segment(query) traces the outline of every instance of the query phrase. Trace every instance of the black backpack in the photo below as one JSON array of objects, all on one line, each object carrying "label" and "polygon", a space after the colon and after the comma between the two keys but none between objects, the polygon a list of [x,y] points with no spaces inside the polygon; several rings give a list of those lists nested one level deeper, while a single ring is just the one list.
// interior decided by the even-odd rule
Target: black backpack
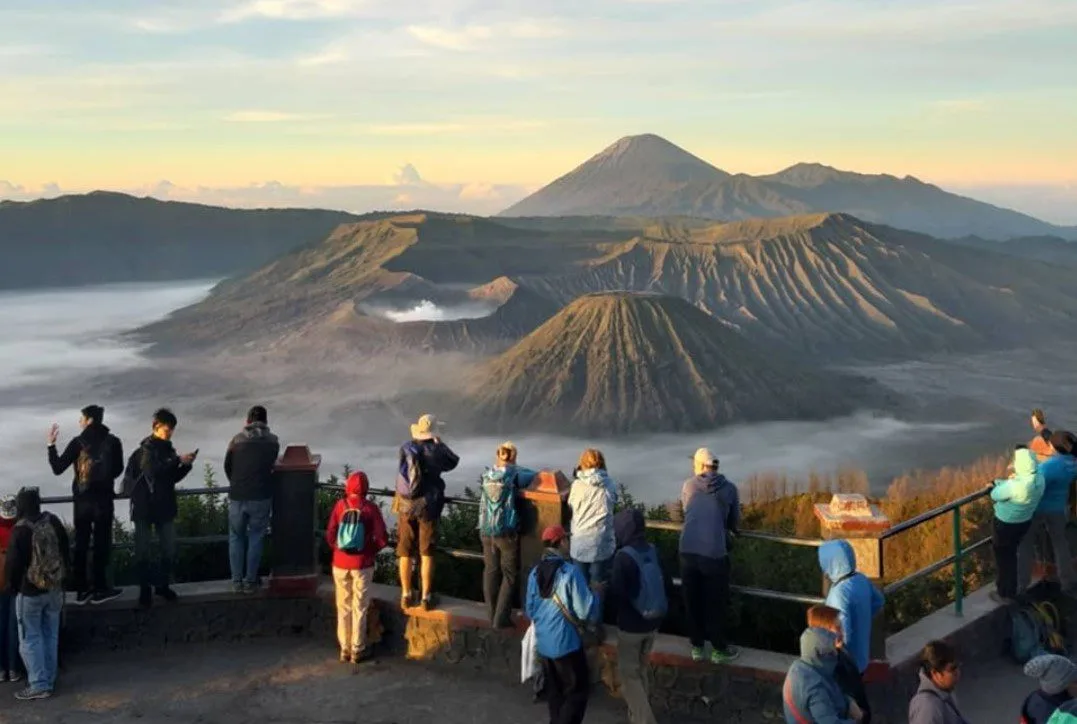
[{"label": "black backpack", "polygon": [[76,482],[79,492],[84,492],[92,482],[100,482],[111,481],[112,470],[110,457],[112,452],[111,440],[108,435],[91,444],[80,440],[81,449],[75,462]]}]

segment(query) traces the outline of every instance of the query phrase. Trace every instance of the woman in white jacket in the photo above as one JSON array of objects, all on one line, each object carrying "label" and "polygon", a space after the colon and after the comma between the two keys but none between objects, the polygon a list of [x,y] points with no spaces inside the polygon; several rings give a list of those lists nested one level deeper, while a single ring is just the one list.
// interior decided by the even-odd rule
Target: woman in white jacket
[{"label": "woman in white jacket", "polygon": [[570,553],[573,560],[579,566],[593,589],[602,589],[609,582],[616,545],[613,521],[617,496],[616,485],[607,473],[605,457],[597,449],[587,449],[581,454],[568,499],[572,517],[570,529]]}]

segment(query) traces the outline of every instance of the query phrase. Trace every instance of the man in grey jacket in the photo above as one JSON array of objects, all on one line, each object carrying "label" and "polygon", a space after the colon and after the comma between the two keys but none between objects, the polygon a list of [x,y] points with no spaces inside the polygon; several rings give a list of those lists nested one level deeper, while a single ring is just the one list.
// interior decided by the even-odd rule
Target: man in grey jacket
[{"label": "man in grey jacket", "polygon": [[960,713],[954,691],[960,679],[961,666],[954,648],[944,641],[936,640],[928,643],[921,653],[920,684],[918,690],[911,700],[909,706],[908,718],[909,724],[970,724]]},{"label": "man in grey jacket", "polygon": [[692,658],[696,661],[703,660],[705,639],[712,644],[711,662],[716,664],[727,663],[738,657],[738,650],[727,643],[725,627],[726,611],[730,596],[730,570],[729,545],[737,531],[740,517],[739,495],[735,485],[718,472],[719,460],[706,448],[700,448],[694,455],[694,476],[683,484],[681,499],[684,519],[680,542],[682,589],[685,601]]}]

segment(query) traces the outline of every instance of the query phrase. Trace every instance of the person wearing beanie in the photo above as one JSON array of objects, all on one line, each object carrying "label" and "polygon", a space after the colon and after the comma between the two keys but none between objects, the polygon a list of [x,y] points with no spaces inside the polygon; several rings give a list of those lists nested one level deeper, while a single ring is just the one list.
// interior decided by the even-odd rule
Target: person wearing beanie
[{"label": "person wearing beanie", "polygon": [[18,653],[18,638],[15,599],[17,592],[7,585],[5,572],[7,555],[17,517],[17,508],[15,496],[0,497],[0,682],[19,682],[22,678],[22,663]]},{"label": "person wearing beanie", "polygon": [[1071,595],[1077,594],[1077,572],[1074,568],[1071,550],[1066,532],[1070,489],[1077,478],[1077,438],[1070,431],[1058,430],[1051,434],[1048,443],[1050,456],[1038,466],[1044,480],[1044,492],[1033,516],[1031,528],[1021,541],[1018,553],[1018,591],[1023,592],[1030,588],[1037,541],[1049,541],[1059,582],[1063,591]]},{"label": "person wearing beanie", "polygon": [[370,652],[366,645],[367,615],[377,553],[389,544],[385,523],[379,507],[368,498],[369,478],[364,472],[352,472],[346,480],[344,497],[336,503],[330,515],[326,532],[326,540],[332,552],[332,570],[335,587],[338,624],[337,631],[341,663],[357,664],[369,658]]},{"label": "person wearing beanie", "polygon": [[1039,688],[1027,697],[1022,707],[1021,716],[1021,724],[1046,724],[1058,708],[1077,697],[1077,664],[1062,656],[1049,654],[1035,657],[1028,662],[1024,669],[1025,675],[1039,680]]}]

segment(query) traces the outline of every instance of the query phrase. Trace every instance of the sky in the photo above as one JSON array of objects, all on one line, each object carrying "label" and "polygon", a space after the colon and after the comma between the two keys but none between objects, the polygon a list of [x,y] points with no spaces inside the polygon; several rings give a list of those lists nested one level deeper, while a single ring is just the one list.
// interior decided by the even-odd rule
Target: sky
[{"label": "sky", "polygon": [[0,198],[24,199],[99,188],[233,205],[307,205],[361,210],[421,207],[492,213],[559,176],[624,135],[655,132],[729,172],[768,173],[804,160],[867,173],[906,174],[1057,222],[1077,221],[1077,0],[481,0],[1,0],[0,5]]}]

